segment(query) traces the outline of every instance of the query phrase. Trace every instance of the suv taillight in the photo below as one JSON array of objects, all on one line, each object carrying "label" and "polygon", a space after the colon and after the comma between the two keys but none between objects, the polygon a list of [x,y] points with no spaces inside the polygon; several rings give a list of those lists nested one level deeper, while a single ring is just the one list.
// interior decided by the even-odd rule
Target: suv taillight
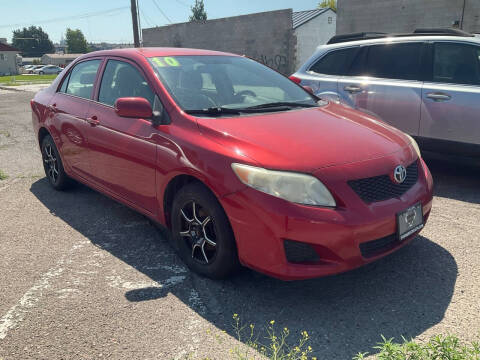
[{"label": "suv taillight", "polygon": [[300,84],[302,80],[299,78],[295,76],[291,75],[289,78],[289,79],[297,84]]}]

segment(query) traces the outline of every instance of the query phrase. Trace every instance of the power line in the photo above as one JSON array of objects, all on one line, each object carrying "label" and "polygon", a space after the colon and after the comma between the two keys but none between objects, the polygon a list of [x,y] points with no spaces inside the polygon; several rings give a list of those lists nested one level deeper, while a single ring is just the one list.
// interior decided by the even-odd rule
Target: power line
[{"label": "power line", "polygon": [[190,8],[190,5],[187,4],[182,1],[178,0],[175,0],[176,2],[188,8]]},{"label": "power line", "polygon": [[156,0],[152,0],[152,1],[161,14],[165,17],[170,24],[173,22],[168,18],[168,17],[161,9],[159,5],[157,4]]},{"label": "power line", "polygon": [[1,25],[0,28],[11,28],[34,24],[43,24],[56,22],[60,22],[68,20],[73,20],[84,19],[97,16],[110,14],[122,11],[131,7],[128,6],[124,6],[122,7],[114,8],[106,10],[95,12],[91,12],[73,16],[65,17],[54,18],[45,20],[32,21],[27,23],[21,23],[5,25]]},{"label": "power line", "polygon": [[151,27],[155,27],[156,26],[154,22],[148,17],[147,16],[143,11],[141,7],[140,9],[140,13],[144,20],[147,25]]}]

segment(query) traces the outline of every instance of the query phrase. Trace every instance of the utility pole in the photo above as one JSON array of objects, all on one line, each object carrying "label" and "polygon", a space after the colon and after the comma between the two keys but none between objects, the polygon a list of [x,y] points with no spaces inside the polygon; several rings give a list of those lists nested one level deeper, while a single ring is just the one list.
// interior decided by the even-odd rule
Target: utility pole
[{"label": "utility pole", "polygon": [[134,46],[136,47],[140,47],[139,35],[138,20],[138,14],[136,0],[131,0],[131,6],[132,22],[133,28],[134,42]]},{"label": "utility pole", "polygon": [[465,12],[466,0],[464,0],[463,3],[462,14],[461,16],[460,29],[463,30],[464,22],[464,16]]}]

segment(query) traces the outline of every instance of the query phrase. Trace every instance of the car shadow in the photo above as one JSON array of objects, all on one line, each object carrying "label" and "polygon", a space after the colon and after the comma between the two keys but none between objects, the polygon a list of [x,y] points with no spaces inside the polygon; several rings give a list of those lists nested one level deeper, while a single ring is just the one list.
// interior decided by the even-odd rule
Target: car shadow
[{"label": "car shadow", "polygon": [[434,180],[434,194],[438,196],[458,200],[478,204],[480,204],[480,160],[471,158],[426,152],[424,152],[423,157],[431,172]]},{"label": "car shadow", "polygon": [[[292,339],[299,337],[302,330],[308,331],[311,345],[316,355],[325,359],[350,359],[358,352],[372,351],[372,347],[380,340],[380,334],[398,339],[414,337],[441,321],[451,300],[457,276],[457,264],[449,252],[429,239],[421,236],[394,254],[362,268],[340,275],[304,281],[284,282],[244,269],[230,280],[214,281],[196,276],[187,270],[164,239],[141,215],[80,184],[68,192],[54,192],[44,177],[32,184],[31,191],[49,210],[96,245],[161,285],[125,291],[124,296],[130,302],[151,301],[164,297],[170,292],[215,326],[233,336],[232,314],[237,313],[246,324],[254,323],[259,328],[274,319],[280,328],[286,327],[290,329]],[[186,280],[178,283],[172,282],[172,269],[176,269]]]}]

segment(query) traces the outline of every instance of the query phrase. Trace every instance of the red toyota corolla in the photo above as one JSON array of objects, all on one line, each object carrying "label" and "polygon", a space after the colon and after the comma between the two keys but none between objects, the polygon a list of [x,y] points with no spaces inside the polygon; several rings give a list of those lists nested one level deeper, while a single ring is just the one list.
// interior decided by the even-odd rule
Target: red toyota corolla
[{"label": "red toyota corolla", "polygon": [[33,124],[41,150],[46,174],[51,185],[58,190],[64,189],[75,179],[127,205],[170,229],[172,245],[192,270],[213,278],[226,277],[241,264],[281,279],[302,279],[338,273],[355,268],[389,254],[409,242],[424,226],[432,207],[432,178],[413,138],[372,117],[341,105],[320,100],[282,75],[248,58],[220,52],[170,48],[145,48],[94,52],[82,56],[64,70],[50,87],[38,93],[32,101]]}]

